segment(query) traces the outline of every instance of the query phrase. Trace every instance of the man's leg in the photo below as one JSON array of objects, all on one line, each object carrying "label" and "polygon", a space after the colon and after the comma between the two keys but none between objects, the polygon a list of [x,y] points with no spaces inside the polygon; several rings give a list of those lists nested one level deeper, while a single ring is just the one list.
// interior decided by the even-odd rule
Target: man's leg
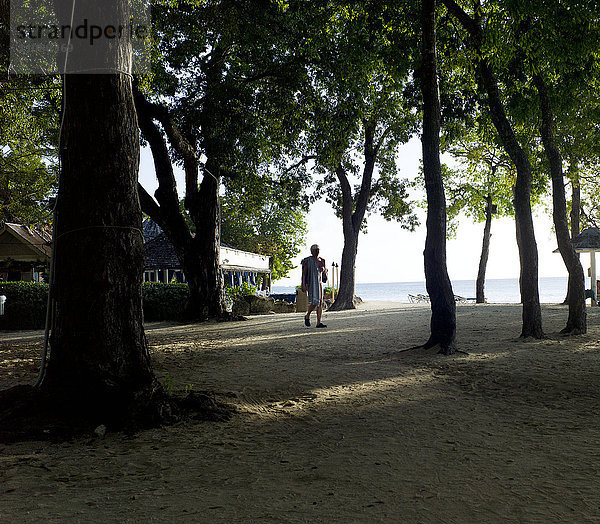
[{"label": "man's leg", "polygon": [[307,313],[305,316],[305,324],[306,326],[310,326],[310,316],[311,312],[317,307],[315,305],[311,303],[308,307]]},{"label": "man's leg", "polygon": [[326,328],[327,326],[321,322],[321,318],[323,309],[322,305],[318,307],[317,308],[317,323],[316,327],[319,328]]}]

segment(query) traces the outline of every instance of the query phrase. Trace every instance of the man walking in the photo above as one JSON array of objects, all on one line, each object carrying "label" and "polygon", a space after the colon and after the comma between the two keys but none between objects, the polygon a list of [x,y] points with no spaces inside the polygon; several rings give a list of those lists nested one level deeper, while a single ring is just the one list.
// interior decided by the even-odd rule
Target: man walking
[{"label": "man walking", "polygon": [[311,246],[311,256],[302,260],[302,291],[308,292],[308,310],[305,319],[305,325],[310,326],[310,315],[316,308],[317,314],[317,328],[325,328],[327,326],[321,322],[323,306],[323,290],[322,281],[327,272],[325,260],[319,257],[319,246],[315,244]]}]

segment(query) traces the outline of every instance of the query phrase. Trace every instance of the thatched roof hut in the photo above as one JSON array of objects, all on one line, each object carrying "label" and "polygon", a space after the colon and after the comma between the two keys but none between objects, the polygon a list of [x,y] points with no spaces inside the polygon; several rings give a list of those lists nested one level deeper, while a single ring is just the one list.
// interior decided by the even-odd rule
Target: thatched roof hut
[{"label": "thatched roof hut", "polygon": [[577,252],[581,252],[600,251],[600,228],[593,227],[589,227],[574,237],[572,241],[573,246]]},{"label": "thatched roof hut", "polygon": [[[586,252],[590,252],[590,267],[588,271],[588,275],[591,279],[590,286],[593,294],[592,301],[592,305],[596,305],[598,296],[600,295],[600,283],[597,279],[596,274],[596,264],[595,255],[596,251],[600,251],[600,228],[593,227],[589,227],[571,239],[572,244],[576,252],[581,253]],[[554,252],[560,252],[557,248]]]}]

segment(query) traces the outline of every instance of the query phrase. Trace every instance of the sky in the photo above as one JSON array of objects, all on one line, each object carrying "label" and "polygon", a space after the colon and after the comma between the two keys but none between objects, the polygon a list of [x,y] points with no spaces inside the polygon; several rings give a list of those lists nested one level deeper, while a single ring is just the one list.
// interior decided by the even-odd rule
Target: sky
[{"label": "sky", "polygon": [[[426,235],[424,210],[419,210],[420,226],[413,232],[402,229],[398,223],[387,221],[373,214],[368,219],[368,232],[360,234],[356,264],[356,283],[406,282],[424,282],[423,253]],[[298,267],[302,258],[310,255],[310,246],[315,243],[320,245],[320,254],[330,268],[332,261],[340,264],[343,245],[342,225],[330,206],[323,200],[313,205],[307,217],[307,233],[305,245],[294,261]],[[461,217],[456,237],[447,241],[447,265],[451,280],[472,280],[476,278],[480,258],[484,223],[473,223],[469,218]],[[490,251],[486,279],[519,278],[519,261],[515,233],[514,218],[499,218],[492,222]],[[539,277],[567,276],[567,272],[559,254],[552,252],[557,246],[552,227],[552,220],[548,210],[534,209],[534,221],[539,260]],[[399,150],[400,177],[413,179],[418,175],[421,156],[421,144],[417,138],[413,138]],[[148,150],[143,150],[140,167],[140,182],[152,195],[157,185],[151,155]],[[301,268],[297,267],[290,272],[289,277],[273,282],[275,286],[299,286],[301,275]],[[183,182],[183,174],[179,170],[176,174],[180,195]],[[590,262],[582,259],[584,271]]]}]

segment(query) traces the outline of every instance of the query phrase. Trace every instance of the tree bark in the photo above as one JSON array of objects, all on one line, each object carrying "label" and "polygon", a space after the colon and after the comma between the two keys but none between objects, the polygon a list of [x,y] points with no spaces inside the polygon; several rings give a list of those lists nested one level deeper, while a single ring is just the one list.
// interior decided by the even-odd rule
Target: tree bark
[{"label": "tree bark", "polygon": [[567,212],[562,164],[562,157],[554,138],[554,117],[547,85],[541,75],[537,74],[534,79],[539,96],[542,116],[541,134],[544,147],[549,163],[552,181],[553,197],[553,218],[559,250],[569,274],[568,303],[569,313],[566,327],[560,332],[566,334],[581,334],[587,331],[585,299],[585,279],[583,269],[571,242],[567,216]]},{"label": "tree bark", "polygon": [[485,283],[485,278],[489,254],[489,250],[491,234],[492,212],[492,196],[487,194],[486,201],[486,219],[485,223],[482,247],[478,272],[476,283],[476,303],[480,304],[485,303],[485,295],[484,291]]},{"label": "tree bark", "polygon": [[[504,148],[516,167],[517,176],[514,194],[516,233],[520,262],[520,286],[523,309],[521,337],[544,338],[538,287],[538,256],[533,223],[531,204],[532,167],[527,154],[520,145],[513,130],[503,105],[497,79],[482,54],[478,52],[478,61],[479,73],[488,98],[491,118],[500,138]],[[454,0],[441,0],[450,12],[468,32],[475,48],[479,51],[483,40],[482,29],[479,22],[468,16]]]},{"label": "tree bark", "polygon": [[[63,392],[70,403],[84,402],[99,421],[127,421],[160,418],[162,389],[153,374],[143,327],[141,281],[144,264],[144,254],[140,207],[136,188],[139,162],[139,138],[130,77],[125,74],[102,74],[98,75],[65,75],[64,95],[66,99],[61,149],[62,168],[56,213],[55,243],[56,271],[52,291],[56,301],[56,313],[46,379],[42,386],[45,391]],[[126,1],[112,0],[100,8],[120,10],[126,21]]]},{"label": "tree bark", "polygon": [[424,255],[426,288],[430,298],[432,314],[430,323],[431,333],[425,348],[440,346],[440,353],[451,354],[456,351],[456,305],[446,263],[446,206],[439,154],[440,108],[437,74],[436,43],[436,0],[423,0],[421,16],[422,26],[422,60],[420,76],[420,82],[423,100],[423,132],[422,136],[423,166],[427,197],[427,219],[426,224],[427,232]]},{"label": "tree bark", "polygon": [[355,292],[355,265],[358,243],[358,237],[355,233],[344,228],[344,243],[341,262],[340,279],[338,293],[334,302],[330,308],[330,311],[339,311],[357,308],[354,302]]},{"label": "tree bark", "polygon": [[[190,320],[202,320],[213,317],[223,317],[225,313],[222,274],[219,263],[220,258],[219,187],[219,165],[215,162],[210,162],[202,182],[198,189],[199,165],[195,148],[181,133],[164,107],[149,103],[140,92],[136,90],[135,99],[140,128],[152,151],[159,186],[155,194],[155,201],[140,185],[139,189],[142,208],[165,232],[174,247],[180,261],[189,286],[189,298],[186,308],[186,317]],[[183,156],[186,181],[185,204],[197,231],[193,235],[181,212],[172,163],[164,137],[154,120],[161,123],[172,146]]]},{"label": "tree bark", "polygon": [[375,122],[365,122],[365,144],[364,148],[365,162],[362,178],[361,187],[355,198],[353,197],[351,187],[345,172],[340,163],[336,170],[342,193],[342,215],[344,242],[341,264],[340,281],[338,295],[330,308],[331,312],[356,308],[354,301],[355,295],[355,265],[360,231],[368,204],[371,192],[372,179],[376,160],[377,152],[374,142]]},{"label": "tree bark", "polygon": [[581,191],[579,177],[577,172],[575,172],[572,179],[572,196],[570,217],[571,227],[571,238],[573,238],[580,233],[580,220],[581,198]]},{"label": "tree bark", "polygon": [[353,217],[353,197],[351,187],[345,172],[341,164],[337,167],[336,172],[342,193],[342,221],[344,240],[344,245],[342,255],[339,286],[338,293],[334,302],[330,308],[330,311],[337,311],[357,308],[354,302],[355,292],[355,263],[358,245],[359,230],[355,229]]},{"label": "tree bark", "polygon": [[[223,287],[223,278],[220,266],[220,221],[218,165],[209,162],[210,173],[205,173],[197,199],[191,211],[196,227],[196,233],[192,243],[193,249],[191,254],[194,258],[190,260],[186,257],[187,266],[194,269],[192,273],[193,282],[186,272],[190,289],[190,297],[187,309],[187,313],[190,318],[206,318],[223,317],[225,313],[225,303]],[[197,260],[198,266],[194,267]]]},{"label": "tree bark", "polygon": [[[576,168],[571,180],[572,186],[572,194],[570,218],[571,228],[570,226],[571,236],[571,240],[580,233],[581,198],[579,177]],[[565,305],[570,303],[570,294],[571,284],[568,282],[567,292],[566,297],[562,304]],[[580,254],[576,253],[579,260],[580,258]],[[570,275],[568,278],[570,282]]]}]

